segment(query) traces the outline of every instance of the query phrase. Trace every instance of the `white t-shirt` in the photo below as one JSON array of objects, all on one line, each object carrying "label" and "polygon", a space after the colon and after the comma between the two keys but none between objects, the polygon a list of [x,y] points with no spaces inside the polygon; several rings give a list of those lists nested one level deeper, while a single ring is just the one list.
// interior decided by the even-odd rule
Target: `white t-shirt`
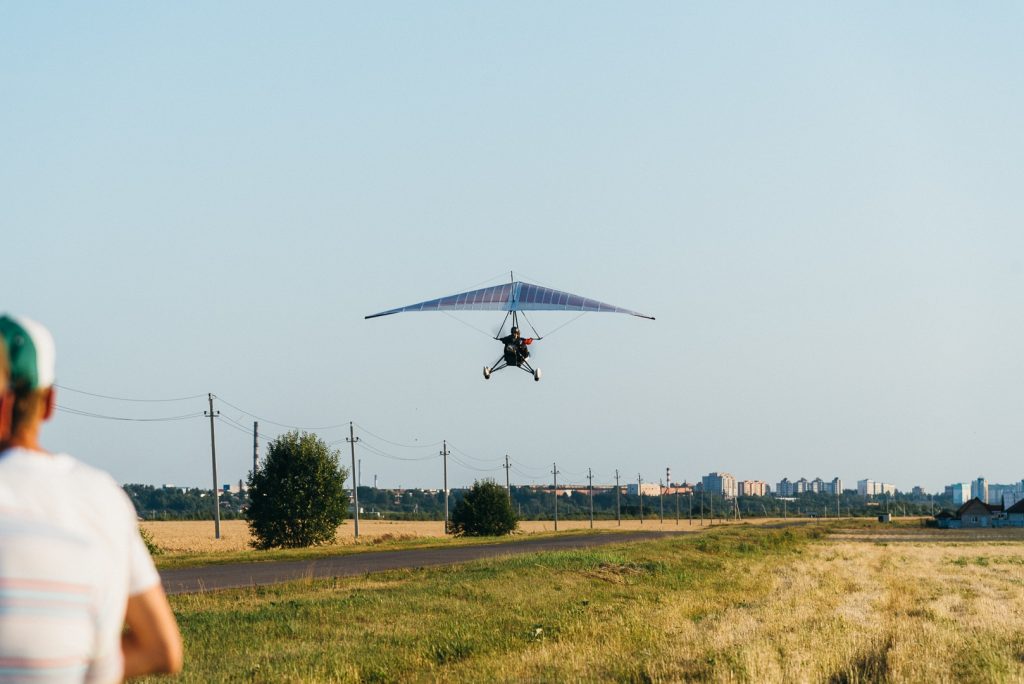
[{"label": "white t-shirt", "polygon": [[34,682],[120,682],[124,670],[120,642],[128,597],[144,592],[161,580],[139,534],[135,510],[129,498],[109,475],[63,454],[51,455],[14,447],[0,454],[0,682],[30,680]]}]

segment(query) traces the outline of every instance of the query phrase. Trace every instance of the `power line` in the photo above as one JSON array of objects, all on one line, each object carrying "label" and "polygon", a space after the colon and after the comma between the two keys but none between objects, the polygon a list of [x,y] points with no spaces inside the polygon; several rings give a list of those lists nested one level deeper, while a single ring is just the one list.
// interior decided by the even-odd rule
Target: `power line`
[{"label": "power line", "polygon": [[164,422],[185,420],[204,416],[202,411],[182,415],[145,418],[114,416],[86,411],[65,406],[57,405],[57,410],[74,415],[91,418],[129,422]]},{"label": "power line", "polygon": [[[244,425],[227,416],[222,414],[217,416],[221,421],[228,421],[223,423],[228,427],[235,429],[247,435],[252,435],[252,428]],[[259,432],[257,432],[258,437],[266,441],[271,441],[276,437]]]},{"label": "power line", "polygon": [[471,460],[480,462],[489,463],[493,462],[495,459],[486,459],[475,457],[471,455],[456,447],[449,442],[448,446],[463,456]]},{"label": "power line", "polygon": [[521,477],[532,480],[537,480],[540,476],[527,473],[519,469],[514,465],[510,465],[511,470]]},{"label": "power line", "polygon": [[431,455],[419,457],[402,457],[391,454],[372,446],[364,441],[360,441],[360,445],[365,449],[369,450],[370,452],[388,459],[411,462],[418,461],[424,461],[436,459],[440,454]]},{"label": "power line", "polygon": [[454,462],[467,469],[476,471],[481,472],[491,472],[501,470],[504,466],[500,466],[493,468],[482,468],[470,465],[456,458],[453,454],[449,453],[449,454]]},{"label": "power line", "polygon": [[378,435],[369,430],[360,424],[355,423],[355,426],[360,428],[361,431],[379,440],[387,443],[391,445],[406,448],[431,448],[442,444],[442,439],[428,444],[411,444],[392,441]]},{"label": "power line", "polygon": [[258,420],[264,422],[277,426],[291,429],[313,431],[319,431],[347,427],[349,423],[321,426],[303,426],[280,423],[255,414],[229,402],[219,395],[215,395],[218,400],[222,403]]},{"label": "power line", "polygon": [[137,398],[121,397],[90,392],[55,383],[54,386],[60,389],[89,396],[111,400],[130,402],[177,402],[190,400],[204,397],[205,395],[201,394],[172,398]]}]

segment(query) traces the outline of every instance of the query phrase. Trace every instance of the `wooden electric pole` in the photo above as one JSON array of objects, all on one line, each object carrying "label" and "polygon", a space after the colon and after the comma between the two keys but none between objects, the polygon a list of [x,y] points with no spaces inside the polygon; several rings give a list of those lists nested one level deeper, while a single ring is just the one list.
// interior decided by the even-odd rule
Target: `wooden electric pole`
[{"label": "wooden electric pole", "polygon": [[639,507],[639,516],[640,524],[643,525],[643,506],[642,483],[642,477],[638,472],[638,485]]},{"label": "wooden electric pole", "polygon": [[444,499],[444,531],[447,535],[449,531],[449,492],[447,482],[447,457],[450,453],[444,439],[443,444],[443,448],[440,453],[443,457],[443,477]]},{"label": "wooden electric pole", "polygon": [[350,445],[352,469],[351,475],[354,524],[354,538],[358,540],[359,534],[359,508],[355,451],[355,445],[359,438],[355,437],[353,424],[350,420],[350,437],[345,439]]},{"label": "wooden electric pole", "polygon": [[255,477],[258,465],[258,422],[254,421],[253,426],[253,474]]},{"label": "wooden electric pole", "polygon": [[553,468],[552,472],[553,476],[554,496],[554,531],[558,531],[558,502],[557,479],[559,472],[557,469],[557,464],[553,462]]},{"label": "wooden electric pole", "polygon": [[664,519],[664,486],[662,483],[661,479],[659,479],[659,523],[663,525]]},{"label": "wooden electric pole", "polygon": [[616,468],[615,474],[616,486],[616,515],[617,525],[621,527],[620,500],[620,477],[619,472]]},{"label": "wooden electric pole", "polygon": [[212,393],[208,393],[209,410],[206,414],[210,419],[211,446],[214,508],[215,532],[215,539],[221,539],[220,528],[219,492],[218,483],[214,419],[219,415],[219,411],[214,411],[213,406]]},{"label": "wooden electric pole", "polygon": [[675,493],[676,515],[676,525],[679,526],[680,516],[680,508],[679,493],[679,489],[678,484],[675,488]]},{"label": "wooden electric pole", "polygon": [[590,527],[593,530],[593,498],[592,469],[588,467],[588,475],[589,503]]},{"label": "wooden electric pole", "polygon": [[510,480],[509,470],[510,468],[509,457],[506,453],[504,467],[506,471],[506,486],[507,494],[511,503]]}]

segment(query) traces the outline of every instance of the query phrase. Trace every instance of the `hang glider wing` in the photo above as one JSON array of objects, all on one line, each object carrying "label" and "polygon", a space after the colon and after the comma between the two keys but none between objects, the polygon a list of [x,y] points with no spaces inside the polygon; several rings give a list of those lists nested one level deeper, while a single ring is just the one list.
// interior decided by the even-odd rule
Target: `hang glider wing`
[{"label": "hang glider wing", "polygon": [[511,283],[465,292],[381,312],[364,317],[368,319],[404,312],[425,311],[485,310],[504,311],[534,311],[543,310],[623,313],[653,320],[655,317],[573,294],[519,281]]}]

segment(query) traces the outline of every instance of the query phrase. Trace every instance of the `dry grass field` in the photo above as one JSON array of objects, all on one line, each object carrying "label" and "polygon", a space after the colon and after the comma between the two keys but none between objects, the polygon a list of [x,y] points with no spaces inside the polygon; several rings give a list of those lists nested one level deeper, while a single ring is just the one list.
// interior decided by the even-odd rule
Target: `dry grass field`
[{"label": "dry grass field", "polygon": [[[213,521],[144,521],[139,525],[152,535],[153,541],[167,553],[194,553],[249,550],[251,538],[247,523],[241,520],[221,521],[221,540],[215,539]],[[372,543],[384,538],[391,539],[430,538],[445,539],[442,521],[398,521],[360,520],[360,536],[362,541]],[[604,530],[648,530],[697,531],[711,527],[710,522],[680,520],[678,526],[673,518],[661,522],[655,519],[646,521],[624,520],[620,526],[613,520],[594,521],[594,528]],[[555,531],[553,521],[522,521],[519,533],[530,534]],[[352,522],[347,522],[338,528],[336,546],[348,546],[354,543]],[[558,524],[559,531],[585,530],[590,528],[588,520],[561,520]],[[749,522],[753,524],[776,523],[777,519],[757,519]],[[714,527],[722,525],[722,521],[716,521]],[[736,524],[731,521],[723,524]]]},{"label": "dry grass field", "polygon": [[[673,657],[653,663],[648,672],[653,680],[666,681],[692,680],[769,682],[1024,682],[1024,530],[953,531],[950,537],[943,531],[886,530],[844,533],[811,545],[793,562],[749,568],[767,585],[767,592],[680,594],[651,612],[653,631],[665,635],[659,647]],[[527,655],[539,672],[564,659],[578,657],[578,651],[568,643]]]},{"label": "dry grass field", "polygon": [[[465,681],[958,682],[1024,682],[1024,530],[975,532],[887,527],[856,521],[784,529],[718,525],[702,534],[581,551],[499,558],[456,567],[386,572],[363,577],[301,581],[279,586],[171,597],[188,644],[184,681]],[[245,647],[224,648],[244,632]]]}]

